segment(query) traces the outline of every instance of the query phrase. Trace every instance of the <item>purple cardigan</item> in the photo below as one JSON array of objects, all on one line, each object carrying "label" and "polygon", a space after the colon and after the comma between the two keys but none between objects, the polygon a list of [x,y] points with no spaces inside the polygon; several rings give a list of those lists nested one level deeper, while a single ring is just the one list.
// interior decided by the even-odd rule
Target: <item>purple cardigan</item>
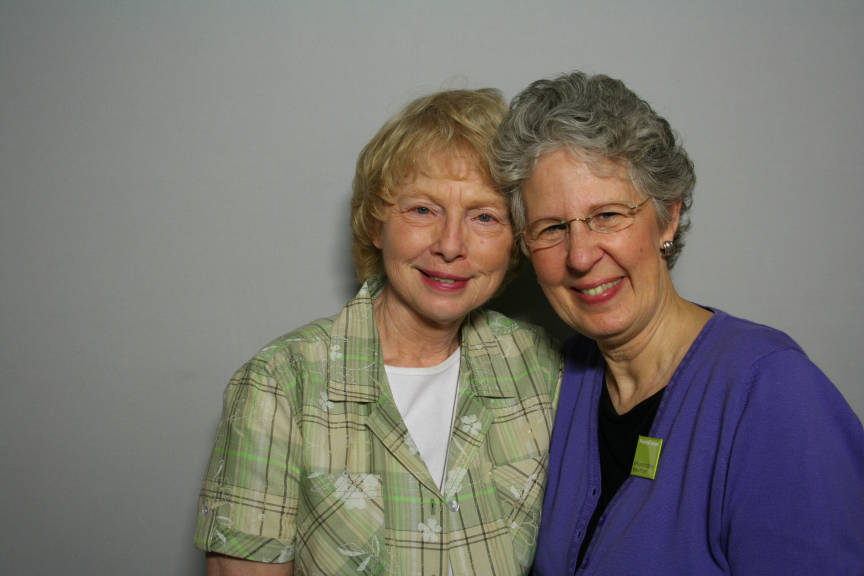
[{"label": "purple cardigan", "polygon": [[536,575],[712,574],[864,575],[864,428],[839,392],[787,334],[716,311],[697,338],[668,385],[653,423],[651,436],[664,439],[655,480],[632,476],[625,481],[601,518],[582,565],[576,566],[579,548],[601,486],[597,436],[597,412],[604,371],[604,360],[593,342],[578,335],[567,341],[565,374],[550,451],[550,466],[534,569]]}]

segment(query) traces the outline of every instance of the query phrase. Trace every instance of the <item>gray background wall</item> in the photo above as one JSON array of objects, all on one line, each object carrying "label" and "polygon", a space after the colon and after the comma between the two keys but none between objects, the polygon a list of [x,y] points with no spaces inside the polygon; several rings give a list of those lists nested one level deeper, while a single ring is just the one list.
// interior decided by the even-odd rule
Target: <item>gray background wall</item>
[{"label": "gray background wall", "polygon": [[[412,97],[438,88],[498,86],[508,98],[532,80],[577,68],[621,77],[675,125],[695,161],[699,178],[690,240],[674,276],[684,297],[781,328],[798,340],[862,416],[864,396],[859,380],[864,324],[862,243],[864,160],[864,4],[860,0],[666,1],[464,2],[459,0],[350,2],[97,1],[0,0],[0,418],[0,572],[7,574],[202,574],[204,562],[191,545],[196,498],[229,374],[266,341],[312,318],[334,313],[355,291],[347,213],[354,159],[385,118]],[[528,271],[497,306],[559,330]]]}]

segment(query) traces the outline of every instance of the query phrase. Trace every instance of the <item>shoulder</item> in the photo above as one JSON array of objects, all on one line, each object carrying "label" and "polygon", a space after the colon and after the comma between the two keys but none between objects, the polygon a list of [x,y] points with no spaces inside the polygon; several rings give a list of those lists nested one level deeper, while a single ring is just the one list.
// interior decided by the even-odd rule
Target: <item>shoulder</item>
[{"label": "shoulder", "polygon": [[256,353],[256,357],[265,360],[269,360],[282,354],[302,352],[306,349],[317,347],[323,344],[329,344],[335,316],[315,320],[288,332],[269,342]]},{"label": "shoulder", "polygon": [[734,351],[735,355],[750,362],[755,362],[761,358],[780,351],[789,351],[804,355],[800,346],[787,334],[774,328],[730,315],[720,310],[713,309],[713,316],[697,340],[697,344],[702,340],[710,340],[712,350]]},{"label": "shoulder", "polygon": [[[722,487],[722,516],[730,563],[746,572],[811,573],[821,566],[831,573],[848,573],[849,561],[860,562],[861,536],[853,527],[860,524],[864,462],[864,428],[840,392],[787,334],[769,327],[715,312],[715,323],[709,329],[695,365],[701,369],[687,374],[690,387],[704,381],[706,394],[697,410],[687,411],[696,418],[693,437],[713,439],[702,452],[709,453],[712,446],[719,450],[714,461],[717,485]],[[808,547],[789,549],[789,541],[808,541]]]},{"label": "shoulder", "polygon": [[235,378],[242,373],[259,372],[274,377],[286,377],[288,373],[295,373],[305,371],[310,363],[326,363],[329,355],[332,329],[335,317],[328,317],[315,320],[288,332],[272,340],[258,350],[235,374]]},{"label": "shoulder", "polygon": [[521,345],[529,345],[549,354],[559,355],[561,347],[559,342],[551,336],[549,332],[539,326],[509,317],[494,310],[478,309],[471,313],[466,321],[468,336],[473,339],[501,341],[512,341]]},{"label": "shoulder", "polygon": [[272,398],[285,400],[292,411],[301,409],[305,397],[313,397],[320,394],[320,387],[326,384],[329,365],[332,318],[324,318],[309,323],[272,340],[260,349],[233,373],[223,395],[223,402],[227,411],[229,405],[234,412],[250,414],[270,409]]},{"label": "shoulder", "polygon": [[544,329],[536,325],[509,317],[497,311],[488,309],[480,308],[471,313],[467,321],[471,324],[477,326],[481,325],[489,327],[496,336],[505,336],[522,333],[529,334],[533,334],[539,337],[548,337],[548,332]]},{"label": "shoulder", "polygon": [[711,380],[723,380],[729,385],[735,383],[739,386],[760,378],[775,379],[795,374],[801,379],[826,378],[809,359],[801,347],[787,334],[774,328],[732,316],[716,308],[712,317],[694,342],[685,360],[688,368],[712,374]]},{"label": "shoulder", "polygon": [[363,284],[357,294],[337,313],[331,316],[317,319],[288,332],[269,342],[256,353],[250,361],[270,366],[277,366],[292,358],[305,357],[322,361],[326,361],[331,351],[336,355],[341,353],[347,339],[370,338],[369,334],[372,314],[372,298],[382,290],[383,280],[379,277],[373,277]]},{"label": "shoulder", "polygon": [[[723,478],[723,503],[726,528],[731,534],[728,546],[730,561],[750,572],[813,573],[819,566],[831,573],[848,573],[849,562],[860,562],[862,536],[855,529],[861,522],[864,471],[864,428],[840,392],[790,337],[779,330],[721,314],[717,318],[717,338],[708,340],[702,352],[707,370],[701,373],[716,391],[725,394],[706,397],[712,404],[703,403],[697,422],[703,437],[710,436],[709,424],[721,429],[721,455],[716,472]],[[808,547],[789,549],[788,541],[808,541]],[[719,343],[719,353],[712,352],[712,343]]]},{"label": "shoulder", "polygon": [[463,325],[462,344],[465,349],[465,355],[472,363],[478,374],[487,374],[493,378],[500,379],[501,375],[509,373],[518,379],[526,379],[532,381],[543,380],[550,391],[555,391],[560,380],[561,370],[561,345],[543,328],[526,322],[510,318],[496,311],[480,309],[471,313]]},{"label": "shoulder", "polygon": [[840,392],[820,369],[808,357],[802,348],[787,333],[758,323],[731,316],[715,309],[714,316],[693,347],[699,347],[693,360],[714,375],[712,380],[725,382],[724,386],[731,388],[730,393],[743,395],[745,412],[755,412],[767,418],[786,419],[797,423],[836,420],[861,425]]}]

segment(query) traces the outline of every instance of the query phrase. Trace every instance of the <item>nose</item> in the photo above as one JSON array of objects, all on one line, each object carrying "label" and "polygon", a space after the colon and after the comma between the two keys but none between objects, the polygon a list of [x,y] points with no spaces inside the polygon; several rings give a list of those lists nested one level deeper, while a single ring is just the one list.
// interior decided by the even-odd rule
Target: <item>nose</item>
[{"label": "nose", "polygon": [[596,238],[597,234],[589,230],[584,222],[577,222],[575,221],[570,224],[568,231],[568,236],[566,241],[567,255],[567,264],[569,268],[576,272],[582,273],[588,271],[602,256],[602,251],[599,246]]},{"label": "nose", "polygon": [[465,256],[466,250],[465,237],[463,227],[464,222],[460,219],[447,216],[439,232],[437,240],[432,247],[433,251],[441,256],[445,261],[449,262]]}]

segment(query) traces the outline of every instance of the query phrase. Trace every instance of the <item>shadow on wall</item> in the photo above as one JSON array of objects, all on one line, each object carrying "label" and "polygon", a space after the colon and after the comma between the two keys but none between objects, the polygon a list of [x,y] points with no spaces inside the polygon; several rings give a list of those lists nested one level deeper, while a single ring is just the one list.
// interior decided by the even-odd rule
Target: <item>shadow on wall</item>
[{"label": "shadow on wall", "polygon": [[573,334],[573,329],[566,325],[557,315],[546,299],[536,280],[535,274],[529,262],[524,262],[517,277],[506,286],[503,293],[492,299],[485,307],[498,311],[512,318],[528,322],[544,327],[555,337],[563,341]]}]

